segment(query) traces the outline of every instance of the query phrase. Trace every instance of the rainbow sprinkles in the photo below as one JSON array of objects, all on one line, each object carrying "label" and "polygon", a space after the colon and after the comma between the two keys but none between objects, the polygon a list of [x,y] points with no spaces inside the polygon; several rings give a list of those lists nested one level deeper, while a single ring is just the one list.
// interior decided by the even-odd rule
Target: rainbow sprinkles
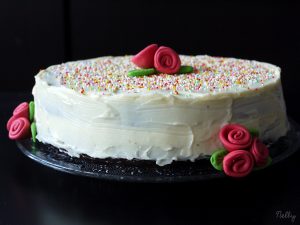
[{"label": "rainbow sprinkles", "polygon": [[151,91],[161,91],[176,95],[184,95],[188,96],[193,93],[206,94],[212,94],[228,92],[235,92],[241,90],[257,90],[280,76],[280,69],[272,65],[255,61],[230,58],[203,56],[191,56],[179,55],[183,65],[191,65],[194,69],[193,73],[181,74],[167,74],[163,73],[139,77],[131,77],[127,75],[129,71],[139,69],[131,61],[132,56],[108,57],[104,57],[88,60],[71,62],[49,67],[45,72],[49,71],[51,74],[55,74],[61,85],[65,86],[80,93],[85,94],[97,92],[103,95],[109,95],[121,93],[137,93]]}]

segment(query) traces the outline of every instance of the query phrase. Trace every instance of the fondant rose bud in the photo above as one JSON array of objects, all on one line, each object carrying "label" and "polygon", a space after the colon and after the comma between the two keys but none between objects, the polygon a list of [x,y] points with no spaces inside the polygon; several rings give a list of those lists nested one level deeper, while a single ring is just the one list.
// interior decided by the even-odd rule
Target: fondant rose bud
[{"label": "fondant rose bud", "polygon": [[228,124],[221,128],[219,135],[219,138],[223,145],[228,151],[241,150],[248,149],[250,146],[252,142],[252,138],[249,132],[244,126],[236,124]]},{"label": "fondant rose bud", "polygon": [[250,152],[249,151],[241,150],[237,150],[235,151],[230,152],[224,157],[223,164],[223,168],[226,175],[233,177],[243,177],[248,175],[252,170],[254,166],[254,160]]},{"label": "fondant rose bud", "polygon": [[145,48],[133,57],[131,60],[134,64],[141,68],[153,68],[154,66],[154,57],[156,50],[157,52],[158,46],[157,44],[151,44]]},{"label": "fondant rose bud", "polygon": [[30,123],[28,119],[24,117],[19,117],[12,121],[9,131],[9,138],[13,140],[17,140],[29,138],[31,135],[30,127]]},{"label": "fondant rose bud", "polygon": [[154,67],[155,67],[157,71],[168,74],[173,74],[179,71],[181,65],[181,61],[177,53],[172,49],[168,47],[162,46],[156,52],[154,56]]},{"label": "fondant rose bud", "polygon": [[256,166],[260,167],[266,165],[268,161],[269,154],[269,150],[258,138],[254,138],[250,151],[253,156],[255,160]]}]

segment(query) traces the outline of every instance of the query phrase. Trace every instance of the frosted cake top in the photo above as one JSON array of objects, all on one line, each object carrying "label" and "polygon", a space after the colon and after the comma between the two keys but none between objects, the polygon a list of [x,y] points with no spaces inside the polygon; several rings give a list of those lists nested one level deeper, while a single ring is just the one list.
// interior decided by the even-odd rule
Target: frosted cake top
[{"label": "frosted cake top", "polygon": [[128,76],[128,72],[139,68],[131,62],[132,56],[119,56],[115,57],[109,56],[86,60],[75,61],[49,67],[45,70],[41,71],[49,85],[60,86],[64,86],[82,94],[95,93],[106,95],[112,95],[124,93],[142,93],[154,91],[165,92],[176,95],[203,94],[230,93],[235,93],[241,91],[256,90],[280,79],[280,68],[270,64],[249,60],[245,60],[232,58],[214,57],[204,55],[194,56],[179,55],[182,65],[188,65],[194,68],[193,73],[181,74],[165,74],[161,73],[154,75],[138,77],[132,77]]}]

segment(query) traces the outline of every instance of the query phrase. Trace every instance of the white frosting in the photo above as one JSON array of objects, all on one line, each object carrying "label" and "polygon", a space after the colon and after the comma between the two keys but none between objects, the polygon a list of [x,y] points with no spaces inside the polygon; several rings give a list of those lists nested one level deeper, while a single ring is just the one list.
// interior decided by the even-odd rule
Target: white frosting
[{"label": "white frosting", "polygon": [[220,129],[226,123],[239,123],[259,130],[261,139],[274,141],[287,132],[288,127],[280,80],[280,70],[275,67],[276,72],[274,78],[269,80],[255,92],[243,89],[234,91],[209,93],[189,93],[188,97],[184,95],[174,95],[165,91],[145,91],[137,93],[119,93],[112,95],[105,95],[92,91],[84,95],[77,92],[60,84],[58,75],[49,69],[40,72],[36,77],[36,83],[33,90],[35,105],[35,118],[38,132],[37,139],[42,142],[47,143],[66,150],[69,155],[74,156],[84,154],[97,158],[117,158],[155,160],[158,165],[165,165],[170,163],[174,160],[194,160],[203,155],[209,155],[217,148],[221,146],[217,136]]}]

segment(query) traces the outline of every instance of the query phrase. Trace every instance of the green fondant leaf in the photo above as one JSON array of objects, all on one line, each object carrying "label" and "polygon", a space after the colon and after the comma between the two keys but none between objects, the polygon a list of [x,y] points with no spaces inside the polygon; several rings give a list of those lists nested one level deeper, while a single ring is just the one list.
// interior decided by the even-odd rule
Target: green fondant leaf
[{"label": "green fondant leaf", "polygon": [[35,122],[34,121],[31,125],[31,128],[32,140],[35,144],[36,141],[36,137],[37,131]]},{"label": "green fondant leaf", "polygon": [[210,161],[211,163],[214,168],[220,171],[224,170],[223,169],[223,158],[228,154],[227,150],[226,150],[222,148],[218,149],[216,149],[212,155],[211,154]]},{"label": "green fondant leaf", "polygon": [[248,130],[250,133],[252,137],[259,137],[259,131],[257,129],[253,128],[248,128]]},{"label": "green fondant leaf", "polygon": [[30,101],[29,106],[29,118],[31,122],[34,120],[35,106],[34,101]]},{"label": "green fondant leaf", "polygon": [[154,68],[150,68],[148,69],[140,69],[132,70],[128,72],[128,76],[133,77],[147,76],[150,75],[157,73],[157,72]]},{"label": "green fondant leaf", "polygon": [[181,74],[192,73],[194,70],[195,69],[191,66],[181,66],[178,72],[177,73],[177,74]]}]

